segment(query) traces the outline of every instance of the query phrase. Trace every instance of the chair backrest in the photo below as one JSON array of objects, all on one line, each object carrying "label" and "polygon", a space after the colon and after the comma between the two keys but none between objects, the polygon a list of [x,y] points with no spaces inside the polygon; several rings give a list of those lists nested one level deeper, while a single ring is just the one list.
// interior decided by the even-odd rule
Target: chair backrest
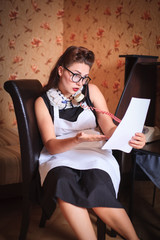
[{"label": "chair backrest", "polygon": [[136,63],[133,67],[128,78],[117,107],[115,114],[118,118],[122,119],[127,109],[129,104],[132,97],[142,98],[146,98],[151,99],[151,101],[148,112],[146,120],[145,125],[152,126],[154,126],[155,122],[155,117],[156,97],[156,92],[155,94],[156,88],[157,68],[156,64],[152,63]]},{"label": "chair backrest", "polygon": [[36,198],[35,188],[38,174],[38,160],[40,152],[42,148],[42,143],[37,124],[34,109],[34,103],[36,98],[41,94],[43,89],[41,84],[38,80],[34,80],[30,79],[31,80],[9,80],[4,83],[4,88],[10,95],[12,99],[14,106],[17,122],[20,141],[21,158],[22,164],[22,170],[23,190],[23,194],[33,199],[32,200]]}]

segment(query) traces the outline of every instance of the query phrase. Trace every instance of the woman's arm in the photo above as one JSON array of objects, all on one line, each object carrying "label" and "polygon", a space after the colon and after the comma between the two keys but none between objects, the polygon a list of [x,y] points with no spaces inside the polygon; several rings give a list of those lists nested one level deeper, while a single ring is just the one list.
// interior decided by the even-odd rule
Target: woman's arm
[{"label": "woman's arm", "polygon": [[[90,98],[95,108],[99,109],[103,111],[109,112],[106,101],[103,95],[100,91],[96,85],[90,84],[89,85],[89,90]],[[109,139],[115,130],[116,129],[116,125],[113,122],[111,117],[105,114],[97,112],[97,117],[98,123],[101,129],[105,136]],[[135,134],[129,142],[130,146],[134,148],[139,149],[144,147],[146,141],[145,139],[145,135],[142,133],[135,133]]]},{"label": "woman's arm", "polygon": [[[93,103],[94,107],[103,111],[108,112],[109,112],[109,110],[105,99],[103,95],[97,86],[92,84],[89,84],[89,91],[91,102]],[[97,118],[98,123],[101,129],[105,136],[109,139],[115,130],[116,129],[116,125],[113,122],[111,117],[105,114],[98,112],[96,112]]]},{"label": "woman's arm", "polygon": [[85,142],[100,141],[105,139],[107,138],[103,135],[89,135],[82,132],[80,132],[74,137],[69,138],[65,139],[57,139],[55,133],[54,125],[51,117],[46,105],[41,97],[39,97],[35,102],[35,112],[39,129],[43,143],[46,148],[50,154],[54,154],[64,152],[71,149],[81,142]]}]

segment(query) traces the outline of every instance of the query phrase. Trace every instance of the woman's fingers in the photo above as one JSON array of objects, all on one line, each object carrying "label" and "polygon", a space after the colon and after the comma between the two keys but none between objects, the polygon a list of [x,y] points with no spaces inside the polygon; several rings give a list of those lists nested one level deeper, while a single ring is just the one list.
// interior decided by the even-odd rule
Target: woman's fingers
[{"label": "woman's fingers", "polygon": [[133,138],[129,141],[130,146],[132,146],[134,148],[139,149],[143,148],[146,142],[146,139],[144,134],[142,133],[136,133],[135,136],[131,137]]},{"label": "woman's fingers", "polygon": [[93,134],[87,134],[83,132],[81,132],[77,134],[77,139],[78,137],[79,142],[86,142],[101,141],[106,140],[106,136],[105,135]]}]

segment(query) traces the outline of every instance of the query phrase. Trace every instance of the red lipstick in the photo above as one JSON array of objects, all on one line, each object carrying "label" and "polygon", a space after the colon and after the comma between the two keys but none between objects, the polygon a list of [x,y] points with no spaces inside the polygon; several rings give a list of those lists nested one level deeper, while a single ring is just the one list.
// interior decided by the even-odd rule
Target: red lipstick
[{"label": "red lipstick", "polygon": [[77,88],[73,88],[73,91],[76,92],[80,89]]}]

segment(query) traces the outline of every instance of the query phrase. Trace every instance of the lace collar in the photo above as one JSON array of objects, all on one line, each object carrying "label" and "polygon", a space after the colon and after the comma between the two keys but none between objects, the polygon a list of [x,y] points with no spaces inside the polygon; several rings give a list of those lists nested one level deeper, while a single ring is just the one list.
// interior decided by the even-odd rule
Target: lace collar
[{"label": "lace collar", "polygon": [[73,95],[69,98],[67,98],[63,95],[59,89],[55,89],[53,88],[47,91],[46,93],[50,101],[50,104],[53,106],[58,106],[59,110],[64,109],[76,107],[81,105],[80,104],[76,102],[74,98],[81,93],[81,92],[83,88],[83,87],[80,89]]}]

